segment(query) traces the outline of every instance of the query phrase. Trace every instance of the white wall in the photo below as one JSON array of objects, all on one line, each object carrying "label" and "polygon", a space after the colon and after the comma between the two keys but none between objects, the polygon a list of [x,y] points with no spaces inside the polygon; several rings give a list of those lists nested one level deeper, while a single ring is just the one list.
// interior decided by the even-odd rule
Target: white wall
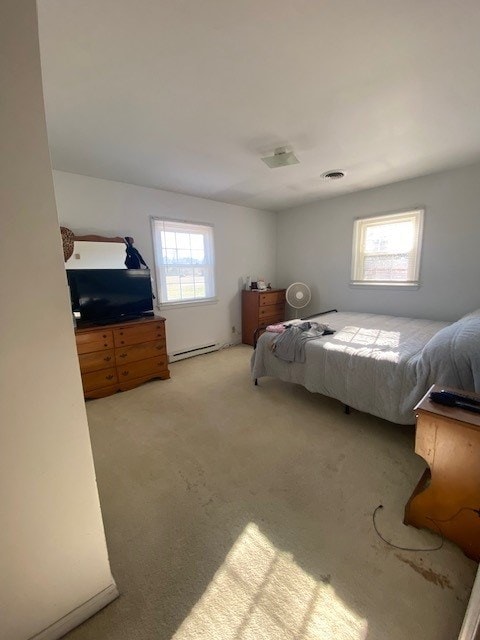
[{"label": "white wall", "polygon": [[242,280],[247,275],[264,277],[275,285],[276,229],[276,214],[175,193],[56,171],[54,175],[55,192],[60,223],[79,234],[96,233],[102,235],[134,237],[136,246],[153,272],[154,266],[150,216],[166,217],[214,224],[217,286],[217,304],[163,310],[159,312],[167,318],[167,343],[168,353],[208,343],[231,343],[240,341],[239,333],[232,335],[232,326],[241,331],[241,308],[240,291]]},{"label": "white wall", "polygon": [[2,239],[0,289],[1,307],[0,358],[0,637],[4,640],[24,640],[40,632],[104,590],[115,590],[110,571],[98,497],[69,307],[45,127],[39,57],[35,0],[5,0],[2,4],[0,22],[0,44],[2,107],[0,114],[2,149],[0,157],[0,202]]},{"label": "white wall", "polygon": [[[480,163],[466,167],[318,202],[278,213],[278,248],[277,263],[279,284],[285,286],[296,280],[307,282],[313,289],[313,300],[305,314],[335,308],[342,310],[376,312],[453,321],[466,312],[480,307]],[[353,218],[405,209],[422,204],[426,208],[421,269],[421,287],[417,290],[358,289],[349,286],[350,278],[353,226]]]}]

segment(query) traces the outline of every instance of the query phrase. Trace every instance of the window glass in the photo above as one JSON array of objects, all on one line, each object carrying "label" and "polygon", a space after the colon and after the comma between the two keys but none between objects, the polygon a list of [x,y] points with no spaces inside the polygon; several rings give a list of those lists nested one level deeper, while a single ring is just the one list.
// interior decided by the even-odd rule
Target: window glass
[{"label": "window glass", "polygon": [[208,300],[215,297],[215,271],[213,237],[213,229],[211,225],[152,218],[152,228],[154,245],[157,291],[160,304],[190,302],[198,300]]},{"label": "window glass", "polygon": [[418,284],[423,223],[423,209],[419,209],[410,211],[354,220],[354,228],[352,270],[352,284]]}]

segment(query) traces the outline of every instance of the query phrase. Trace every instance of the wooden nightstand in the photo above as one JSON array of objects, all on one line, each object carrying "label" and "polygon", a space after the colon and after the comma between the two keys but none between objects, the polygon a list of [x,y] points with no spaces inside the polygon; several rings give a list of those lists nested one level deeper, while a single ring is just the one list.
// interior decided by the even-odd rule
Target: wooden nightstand
[{"label": "wooden nightstand", "polygon": [[[443,387],[434,385],[415,408],[417,415],[415,451],[426,460],[429,467],[425,472],[406,505],[404,523],[442,533],[444,537],[453,541],[463,550],[466,555],[476,561],[480,561],[480,516],[471,509],[480,509],[480,415],[460,408],[444,406],[431,401],[429,397],[430,391],[440,391]],[[454,389],[444,389],[451,391],[480,400],[479,395]]]},{"label": "wooden nightstand", "polygon": [[285,320],[285,289],[273,289],[269,290],[242,290],[242,342],[253,346],[254,342],[254,335],[257,329],[276,323],[281,322]]}]

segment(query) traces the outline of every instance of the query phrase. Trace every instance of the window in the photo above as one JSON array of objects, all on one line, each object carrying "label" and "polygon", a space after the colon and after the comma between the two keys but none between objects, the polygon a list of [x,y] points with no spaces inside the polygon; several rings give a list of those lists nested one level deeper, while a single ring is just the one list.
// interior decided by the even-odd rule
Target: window
[{"label": "window", "polygon": [[184,303],[196,301],[209,301],[215,296],[213,229],[212,225],[153,218],[152,222],[157,288],[159,304]]},{"label": "window", "polygon": [[424,210],[420,209],[354,220],[352,272],[352,284],[394,285],[418,285]]}]

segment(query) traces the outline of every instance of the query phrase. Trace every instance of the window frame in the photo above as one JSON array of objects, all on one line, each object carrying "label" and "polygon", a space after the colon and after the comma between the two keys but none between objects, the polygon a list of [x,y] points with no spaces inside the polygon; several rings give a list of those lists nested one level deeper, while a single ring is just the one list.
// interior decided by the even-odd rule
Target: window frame
[{"label": "window frame", "polygon": [[[420,269],[423,246],[423,235],[425,208],[416,206],[404,210],[355,218],[354,222],[352,246],[351,278],[350,285],[354,287],[391,288],[403,287],[416,289],[420,287]],[[415,232],[414,245],[409,253],[409,278],[405,280],[368,280],[364,278],[363,265],[363,260],[366,255],[379,255],[380,252],[365,252],[364,247],[365,230],[370,226],[376,224],[394,223],[412,218],[415,224]],[[384,255],[393,255],[387,250]]]},{"label": "window frame", "polygon": [[[218,300],[216,295],[217,285],[214,227],[213,223],[189,220],[185,220],[160,216],[151,216],[151,225],[155,275],[155,284],[157,299],[157,307],[161,309],[189,306],[214,304]],[[163,248],[161,240],[161,230],[158,226],[162,223],[171,223],[172,225],[196,227],[205,229],[205,235],[207,238],[208,252],[211,259],[204,265],[211,270],[210,291],[211,295],[204,297],[196,297],[180,300],[170,300],[162,301],[162,293],[167,291],[166,275],[165,270],[166,265],[163,261]],[[184,232],[188,232],[187,227]]]}]

